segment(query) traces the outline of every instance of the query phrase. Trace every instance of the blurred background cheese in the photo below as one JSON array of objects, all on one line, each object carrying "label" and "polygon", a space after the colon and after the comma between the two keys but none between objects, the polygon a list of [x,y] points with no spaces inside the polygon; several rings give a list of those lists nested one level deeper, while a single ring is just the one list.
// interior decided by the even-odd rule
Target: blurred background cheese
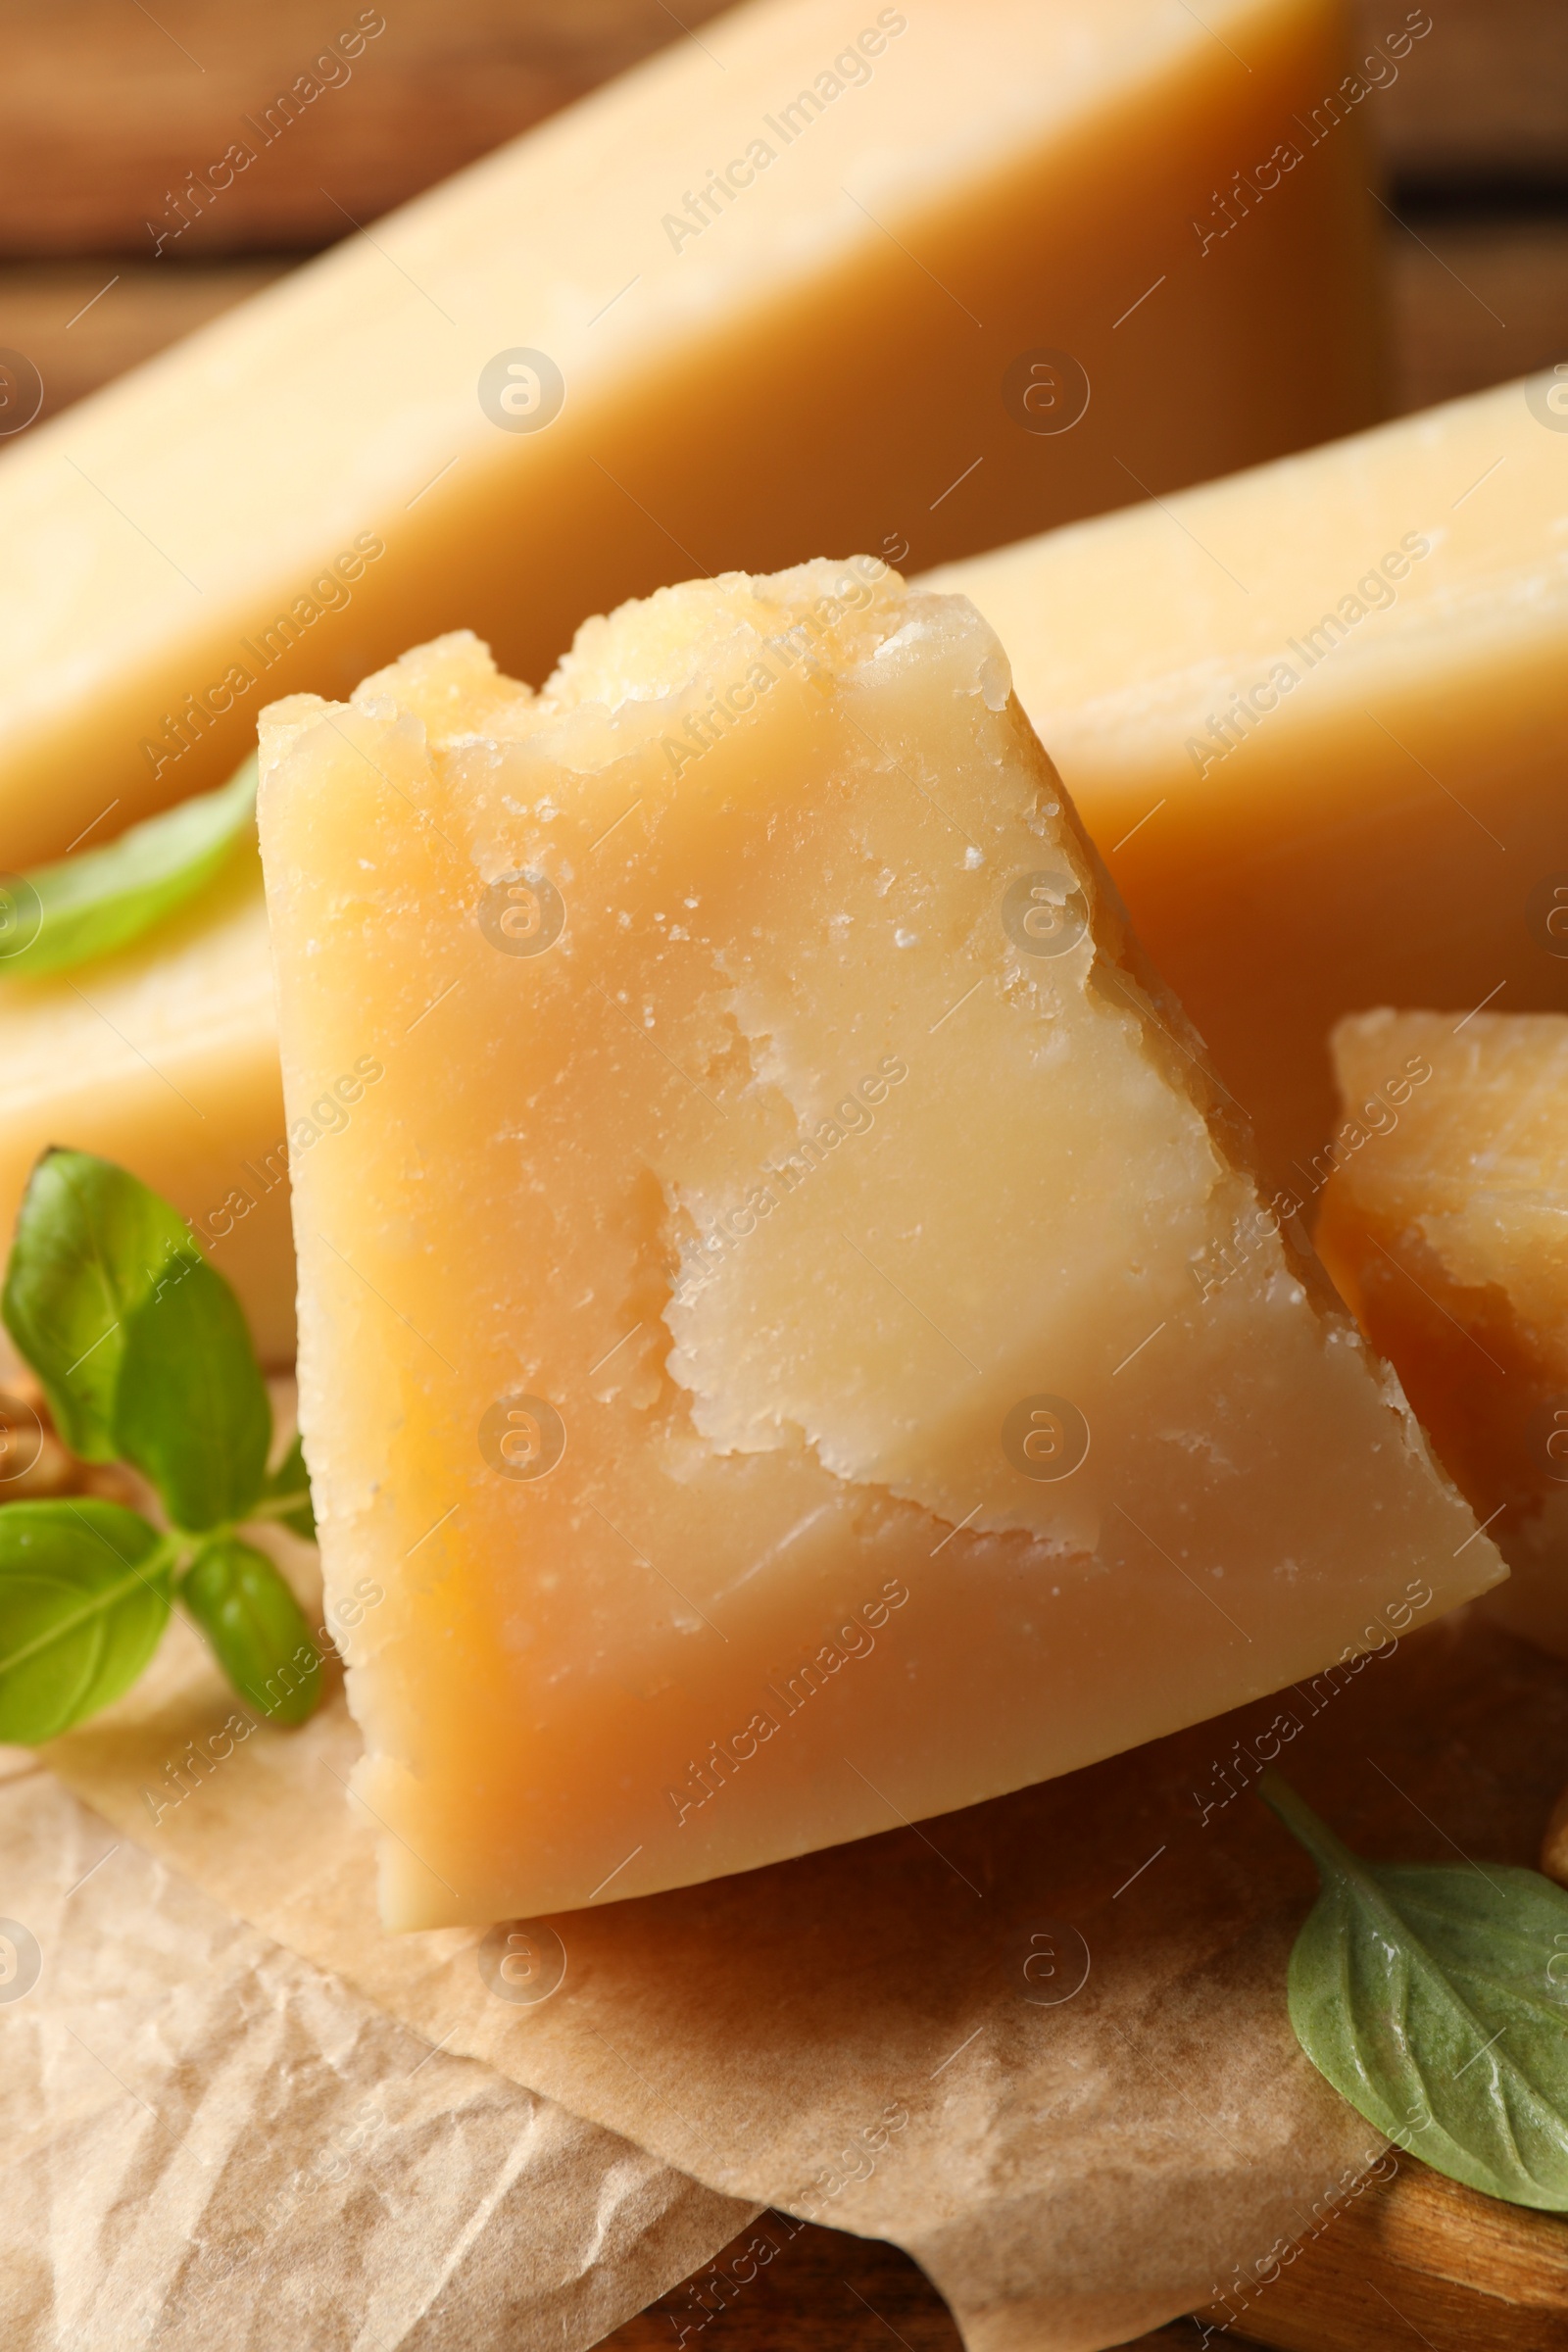
[{"label": "blurred background cheese", "polygon": [[[242,306],[99,397],[25,433],[0,466],[0,865],[17,868],[60,853],[112,805],[114,825],[221,779],[243,756],[263,703],[303,686],[340,693],[407,643],[471,624],[520,675],[543,676],[583,615],[694,569],[769,565],[861,544],[924,564],[1225,470],[1366,422],[1381,398],[1364,106],[1336,102],[1351,54],[1337,0],[1217,0],[1200,16],[1177,0],[929,0],[916,12],[821,0],[766,0],[733,13]],[[152,220],[167,242],[186,217],[221,220],[225,189],[187,178]],[[397,29],[370,10],[355,55],[364,75]],[[249,137],[258,180],[271,168],[263,108]],[[1041,427],[1088,397],[1069,430]],[[318,114],[353,97],[323,89]]]},{"label": "blurred background cheese", "polygon": [[1568,1008],[1568,962],[1544,928],[1544,894],[1568,858],[1568,372],[1502,387],[1295,459],[937,572],[931,583],[971,595],[1010,651],[1020,697],[1105,858],[1142,935],[1211,1050],[1214,1069],[1253,1124],[1270,1177],[1310,1200],[1322,1185],[1313,1157],[1334,1116],[1327,1035],[1341,1014],[1384,1002],[1514,1010]]},{"label": "blurred background cheese", "polygon": [[[1433,1444],[1507,1558],[1513,1575],[1487,1603],[1504,1622],[1568,1657],[1568,1016],[1377,1010],[1342,1021],[1332,1039],[1341,1102],[1316,1240],[1324,1259],[1374,1344],[1393,1360]],[[1568,886],[1559,900],[1558,941],[1568,949]]]},{"label": "blurred background cheese", "polygon": [[0,1225],[8,1239],[30,1167],[49,1145],[79,1143],[128,1167],[187,1215],[241,1298],[258,1347],[268,1363],[287,1364],[294,1344],[294,1276],[288,1227],[288,1152],[283,1125],[272,981],[259,861],[253,841],[198,898],[129,947],[80,968],[34,982],[0,981]]},{"label": "blurred background cheese", "polygon": [[968,602],[912,593],[875,561],[683,585],[588,625],[541,699],[498,679],[476,639],[460,634],[365,682],[349,707],[292,698],[263,727],[261,817],[290,1121],[309,1118],[382,1031],[384,1075],[295,1166],[301,1279],[300,1408],[329,1597],[368,1573],[386,1592],[348,1684],[368,1743],[362,1792],[382,1826],[383,1915],[400,1928],[526,1915],[694,1882],[977,1801],[1213,1714],[1377,1643],[1391,1603],[1440,1611],[1497,1580],[1495,1554],[1431,1461],[1400,1395],[1235,1158],[1176,1006],[1129,941],[1054,773],[1010,694],[1006,657]]}]

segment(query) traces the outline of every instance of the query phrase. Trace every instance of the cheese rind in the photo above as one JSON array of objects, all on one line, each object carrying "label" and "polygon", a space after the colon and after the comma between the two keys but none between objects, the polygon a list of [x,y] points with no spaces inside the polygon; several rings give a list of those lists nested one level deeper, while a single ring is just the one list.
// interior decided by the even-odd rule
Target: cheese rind
[{"label": "cheese rind", "polygon": [[1343,1109],[1316,1237],[1321,1253],[1372,1342],[1394,1361],[1436,1449],[1497,1542],[1513,1573],[1487,1605],[1506,1624],[1568,1657],[1568,1017],[1477,1012],[1459,1022],[1445,1014],[1381,1009],[1340,1022],[1332,1041]]},{"label": "cheese rind", "polygon": [[[686,570],[789,563],[846,538],[932,562],[1355,427],[1378,411],[1374,239],[1359,111],[1316,133],[1312,116],[1350,63],[1339,0],[1216,0],[1198,17],[1179,0],[925,0],[919,10],[774,0],[735,12],[215,322],[184,344],[7,449],[0,471],[0,869],[54,857],[117,800],[119,823],[223,779],[250,745],[260,704],[302,687],[338,695],[413,642],[471,622],[519,675],[542,677],[581,616]],[[1231,233],[1216,200],[1284,143],[1298,156]],[[1063,433],[1039,402],[1056,386],[1046,345],[1088,373],[1089,409]]]},{"label": "cheese rind", "polygon": [[1210,1048],[1213,1069],[1251,1120],[1268,1176],[1312,1203],[1328,1170],[1317,1158],[1335,1115],[1327,1035],[1340,1016],[1379,1004],[1448,1005],[1456,1017],[1493,995],[1510,1011],[1568,1009],[1568,965],[1545,935],[1537,900],[1567,864],[1561,782],[1568,759],[1568,435],[1547,428],[1550,375],[1504,386],[1259,469],[943,569],[928,584],[971,596],[1011,651],[1020,700],[1053,754],[1143,938]]},{"label": "cheese rind", "polygon": [[979,615],[862,562],[683,586],[588,625],[541,699],[497,680],[471,638],[426,647],[336,708],[297,697],[267,714],[261,809],[290,1118],[360,1052],[385,1065],[373,1099],[297,1170],[302,1414],[330,1593],[368,1574],[385,1593],[349,1680],[368,1749],[362,1793],[382,1822],[385,1916],[411,1927],[569,1907],[732,1871],[996,1794],[1236,1703],[1383,1640],[1378,1615],[1413,1588],[1437,1610],[1494,1581],[1496,1558],[1430,1461],[1396,1387],[1299,1263],[1229,1145],[1181,1014],[1144,966]]}]

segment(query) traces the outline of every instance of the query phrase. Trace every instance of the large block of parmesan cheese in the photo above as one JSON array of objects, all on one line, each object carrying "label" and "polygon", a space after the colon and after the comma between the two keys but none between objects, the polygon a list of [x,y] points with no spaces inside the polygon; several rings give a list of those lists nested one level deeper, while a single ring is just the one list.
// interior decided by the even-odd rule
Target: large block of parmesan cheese
[{"label": "large block of parmesan cheese", "polygon": [[949,568],[931,582],[971,596],[1009,647],[1021,702],[1053,754],[1144,939],[1204,1038],[1222,1084],[1252,1120],[1269,1176],[1310,1205],[1322,1189],[1335,1100],[1327,1038],[1340,1016],[1380,1003],[1525,1011],[1568,1008],[1568,965],[1548,928],[1554,882],[1568,878],[1563,788],[1568,762],[1568,411],[1560,374],[1507,385],[1290,460]]},{"label": "large block of parmesan cheese", "polygon": [[1397,1387],[1313,1274],[1246,1169],[1181,1012],[1140,958],[1054,771],[1012,696],[1004,649],[965,600],[910,594],[874,560],[685,585],[588,624],[542,697],[499,677],[476,639],[451,636],[370,679],[346,706],[294,697],[264,723],[262,827],[290,1118],[368,1053],[385,1076],[296,1168],[302,1414],[329,1589],[371,1569],[389,1596],[349,1680],[368,1746],[361,1792],[382,1823],[385,1918],[405,1928],[579,1906],[736,1870],[986,1797],[1210,1714],[1367,1645],[1388,1603],[1445,1608],[1498,1577],[1495,1553],[1433,1464]]},{"label": "large block of parmesan cheese", "polygon": [[917,10],[840,0],[768,0],[739,9],[360,236],[346,215],[342,246],[11,449],[0,466],[0,869],[54,857],[113,806],[113,826],[221,780],[245,753],[262,704],[303,686],[336,695],[413,642],[468,623],[523,677],[543,677],[582,615],[698,569],[777,566],[829,545],[869,544],[923,565],[1357,427],[1377,411],[1372,233],[1361,130],[1378,95],[1354,77],[1339,0],[924,0]]},{"label": "large block of parmesan cheese", "polygon": [[[1392,1358],[1435,1446],[1502,1549],[1513,1573],[1489,1605],[1511,1626],[1568,1657],[1568,1017],[1546,1014],[1396,1012],[1381,1008],[1341,1022],[1332,1043],[1343,1105],[1316,1238],[1322,1254],[1375,1345]],[[1568,943],[1568,887],[1562,890],[1556,937]]]}]

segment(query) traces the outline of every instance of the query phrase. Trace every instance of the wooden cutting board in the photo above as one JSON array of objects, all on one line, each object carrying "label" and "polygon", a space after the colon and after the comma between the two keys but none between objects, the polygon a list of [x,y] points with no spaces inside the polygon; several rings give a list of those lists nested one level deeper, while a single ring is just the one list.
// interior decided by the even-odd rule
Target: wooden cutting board
[{"label": "wooden cutting board", "polygon": [[[1278,2352],[1563,2352],[1568,2343],[1568,2222],[1496,2203],[1405,2159],[1392,2180],[1371,2185],[1334,2217],[1250,2306],[1242,2328],[1221,2328],[1222,2312],[1180,2322],[1140,2339],[1128,2352],[1196,2352],[1206,2340],[1212,2352],[1266,2347]],[[607,2340],[611,2352],[961,2352],[960,2338],[941,2299],[913,2263],[893,2247],[767,2214],[693,2278]],[[761,2230],[778,2249],[765,2269],[742,2258]]]}]

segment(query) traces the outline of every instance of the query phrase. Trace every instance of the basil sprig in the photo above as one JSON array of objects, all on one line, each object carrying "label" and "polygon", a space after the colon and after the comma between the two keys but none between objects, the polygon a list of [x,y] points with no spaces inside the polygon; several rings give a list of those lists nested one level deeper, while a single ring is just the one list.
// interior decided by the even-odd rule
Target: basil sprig
[{"label": "basil sprig", "polygon": [[1370,1864],[1348,1849],[1272,1768],[1261,1776],[1257,1790],[1311,1856],[1320,1873],[1321,1892],[1296,1942],[1289,1967],[1289,2009],[1296,2035],[1310,2061],[1369,2122],[1436,2170],[1499,2199],[1547,2211],[1568,2211],[1568,1892],[1535,1871],[1502,1865]]},{"label": "basil sprig", "polygon": [[0,1741],[33,1744],[57,1736],[122,1695],[152,1656],[175,1599],[201,1628],[233,1685],[258,1711],[284,1725],[305,1721],[321,1696],[321,1658],[290,1587],[268,1558],[237,1534],[242,1524],[275,1520],[314,1538],[315,1523],[299,1440],[270,1475],[270,1402],[237,1300],[172,1207],[124,1170],[86,1152],[54,1150],[36,1163],[23,1203],[0,1302],[7,1331],[38,1376],[62,1439],[84,1459],[131,1463],[155,1489],[170,1525],[161,1531],[140,1514],[101,1500],[23,1501],[0,1506]]},{"label": "basil sprig", "polygon": [[253,753],[225,785],[135,825],[109,844],[5,879],[6,921],[0,927],[0,979],[42,977],[80,965],[129,943],[204,887],[220,869],[241,838],[253,830],[258,762]]}]

